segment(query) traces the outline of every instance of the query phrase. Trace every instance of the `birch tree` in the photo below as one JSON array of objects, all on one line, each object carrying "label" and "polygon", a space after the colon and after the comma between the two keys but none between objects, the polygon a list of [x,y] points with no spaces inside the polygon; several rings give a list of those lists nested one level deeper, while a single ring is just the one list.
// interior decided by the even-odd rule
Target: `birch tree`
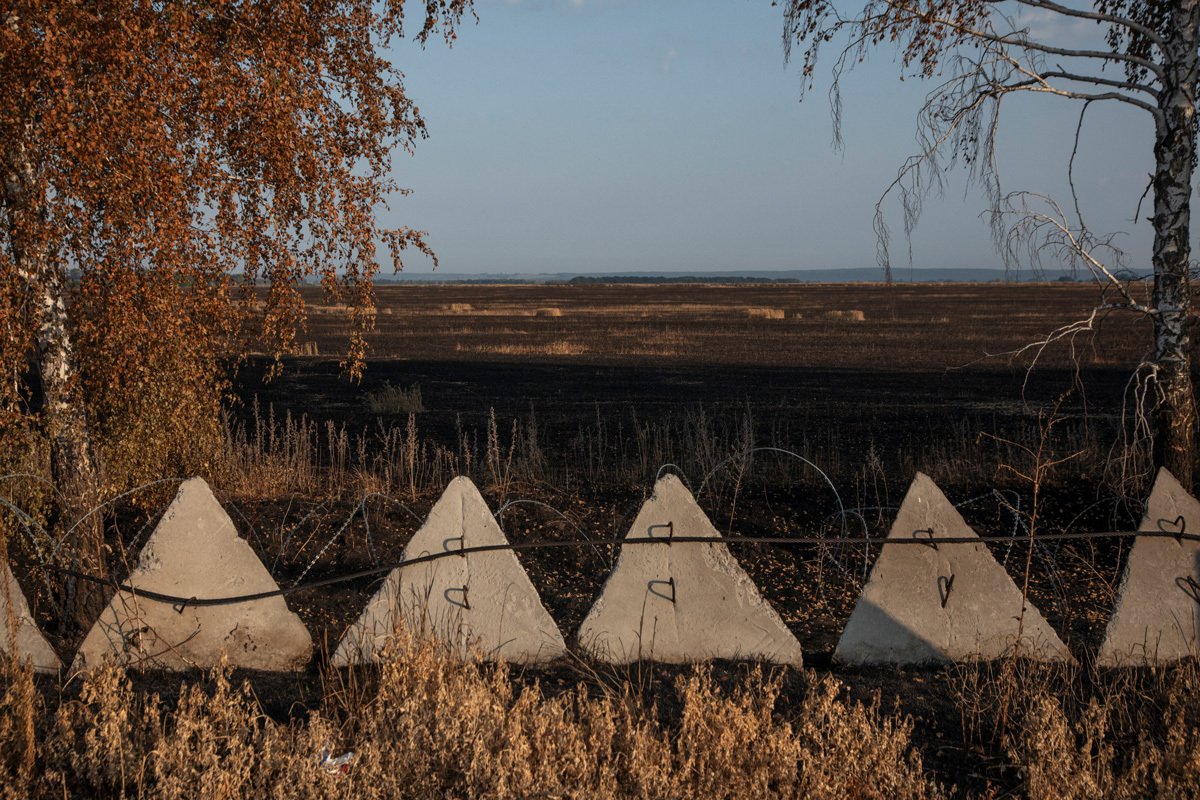
[{"label": "birch tree", "polygon": [[[48,442],[50,468],[72,521],[98,500],[104,464],[97,459],[94,430],[144,406],[148,396],[169,407],[197,386],[216,379],[216,361],[232,353],[239,300],[250,303],[249,287],[268,284],[261,335],[271,353],[287,352],[304,313],[296,284],[317,275],[329,294],[351,307],[352,330],[346,369],[359,371],[374,316],[372,287],[381,242],[397,264],[404,248],[428,249],[420,231],[380,228],[375,214],[392,193],[391,154],[425,136],[424,122],[384,49],[406,31],[403,0],[297,0],[291,3],[250,0],[8,0],[0,4],[0,330],[6,380],[0,390],[0,407],[9,421],[32,418]],[[412,34],[451,37],[470,0],[426,0]],[[93,525],[74,547],[86,569],[102,570],[100,531]],[[187,368],[175,376],[156,376],[147,359],[167,349]],[[90,403],[94,392],[108,393],[108,406]]]},{"label": "birch tree", "polygon": [[[989,195],[994,237],[1007,255],[1016,240],[1038,237],[1034,250],[1049,246],[1088,269],[1106,291],[1097,311],[1126,310],[1152,319],[1154,340],[1143,365],[1140,398],[1147,402],[1155,463],[1169,468],[1187,486],[1193,485],[1196,437],[1190,330],[1190,215],[1197,142],[1196,88],[1200,62],[1200,0],[869,0],[855,13],[845,13],[831,0],[783,0],[785,51],[790,58],[797,47],[809,87],[822,51],[831,46],[838,48],[833,61],[835,121],[838,113],[837,85],[845,71],[877,46],[896,46],[901,54],[902,69],[937,82],[919,116],[919,153],[906,161],[888,192],[900,195],[906,232],[910,232],[928,192],[937,187],[945,169],[961,163]],[[1009,98],[1030,92],[1080,104],[1079,127],[1084,126],[1087,108],[1094,103],[1120,103],[1153,119],[1153,173],[1148,191],[1152,193],[1153,283],[1149,304],[1139,301],[1095,250],[1110,242],[1089,232],[1076,201],[1069,205],[1001,190],[995,145],[1002,109]],[[1051,38],[1034,36],[1020,21],[1022,12],[1032,12],[1068,22],[1092,22],[1103,35],[1094,47],[1069,46]],[[887,266],[887,229],[877,205],[876,220],[883,265]],[[1055,333],[1051,339],[1074,335],[1092,324],[1088,321]]]}]

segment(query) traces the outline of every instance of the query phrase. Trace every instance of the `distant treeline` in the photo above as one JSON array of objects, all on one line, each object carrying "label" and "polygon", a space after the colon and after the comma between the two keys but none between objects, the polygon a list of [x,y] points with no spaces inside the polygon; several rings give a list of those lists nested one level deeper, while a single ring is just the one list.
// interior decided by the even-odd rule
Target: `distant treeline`
[{"label": "distant treeline", "polygon": [[603,275],[601,276],[576,276],[565,282],[569,284],[684,284],[707,283],[736,284],[789,284],[804,282],[794,278],[769,278],[750,276],[690,275],[674,276],[621,276]]},{"label": "distant treeline", "polygon": [[[615,274],[523,273],[513,275],[454,273],[435,275],[378,275],[374,281],[380,285],[424,284],[429,285],[605,285],[728,284],[732,285],[773,284],[883,283],[882,271],[871,268],[792,270],[780,275],[763,272],[742,274],[714,273],[676,273],[653,275],[638,274],[626,275]],[[947,283],[1092,282],[1092,276],[1085,270],[1069,273],[1058,271],[1010,271],[983,269],[897,269],[896,283]],[[1115,278],[1122,281],[1146,280],[1153,275],[1149,270],[1122,269],[1113,270]],[[68,282],[73,286],[79,283],[82,273],[77,267],[68,270]],[[244,275],[235,272],[228,277],[240,284]],[[319,279],[310,277],[301,282],[307,285],[318,285]],[[1192,279],[1200,282],[1200,271],[1192,270]],[[268,281],[258,280],[255,285],[267,285]]]}]

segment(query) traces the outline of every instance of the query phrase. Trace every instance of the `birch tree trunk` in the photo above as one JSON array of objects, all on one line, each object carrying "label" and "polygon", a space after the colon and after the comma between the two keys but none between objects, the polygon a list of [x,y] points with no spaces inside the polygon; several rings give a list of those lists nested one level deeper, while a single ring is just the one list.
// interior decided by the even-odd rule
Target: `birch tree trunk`
[{"label": "birch tree trunk", "polygon": [[[99,575],[107,574],[102,556],[102,526],[95,514],[75,526],[98,502],[98,472],[87,421],[79,394],[78,370],[72,343],[66,300],[67,280],[66,270],[53,255],[44,207],[44,192],[38,185],[36,170],[26,144],[15,144],[7,154],[4,173],[4,201],[12,258],[17,274],[26,285],[34,324],[35,363],[42,390],[42,420],[49,443],[52,478],[66,500],[54,525],[59,536],[71,531],[72,540],[66,549],[77,558],[77,567]],[[76,585],[65,603],[66,624],[79,626],[91,624],[100,593],[94,584]]]},{"label": "birch tree trunk", "polygon": [[1200,64],[1200,0],[1176,0],[1171,5],[1172,22],[1163,47],[1164,81],[1158,104],[1161,114],[1156,122],[1153,230],[1154,307],[1159,311],[1155,319],[1155,359],[1157,392],[1155,462],[1169,469],[1188,488],[1194,484],[1196,407],[1191,374],[1192,357],[1188,321],[1191,303],[1189,279],[1191,194],[1196,154],[1196,86]]}]

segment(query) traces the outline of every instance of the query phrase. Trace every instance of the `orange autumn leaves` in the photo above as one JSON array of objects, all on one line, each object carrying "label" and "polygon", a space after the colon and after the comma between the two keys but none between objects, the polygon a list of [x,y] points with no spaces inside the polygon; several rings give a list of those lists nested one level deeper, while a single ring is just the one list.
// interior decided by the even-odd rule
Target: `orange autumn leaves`
[{"label": "orange autumn leaves", "polygon": [[[348,0],[293,2],[9,2],[0,9],[0,147],[3,151],[4,194],[0,212],[0,355],[6,376],[0,398],[11,423],[28,423],[37,406],[36,374],[40,352],[38,299],[62,293],[79,372],[69,383],[73,402],[87,404],[90,426],[124,447],[168,445],[177,454],[189,452],[187,431],[216,421],[225,367],[253,344],[277,356],[289,351],[305,313],[294,287],[306,279],[319,279],[335,302],[350,305],[351,341],[344,368],[357,377],[366,354],[364,334],[374,322],[372,278],[388,260],[396,266],[407,247],[430,252],[420,231],[381,228],[374,213],[397,188],[391,176],[392,153],[425,137],[425,125],[384,51],[392,39],[405,35],[403,3]],[[468,0],[429,0],[418,23],[419,39],[440,33],[451,38]],[[266,284],[262,324],[252,331],[241,324],[253,287]],[[144,477],[165,465],[140,464],[127,468]],[[79,281],[51,280],[72,270]]]}]

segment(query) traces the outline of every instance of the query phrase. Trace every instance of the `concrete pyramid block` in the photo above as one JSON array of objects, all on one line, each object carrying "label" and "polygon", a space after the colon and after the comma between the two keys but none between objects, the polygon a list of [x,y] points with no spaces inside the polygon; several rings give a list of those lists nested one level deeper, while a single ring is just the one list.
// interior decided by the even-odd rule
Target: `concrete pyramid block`
[{"label": "concrete pyramid block", "polygon": [[[513,550],[496,550],[443,557],[394,569],[359,617],[343,637],[331,660],[335,667],[371,661],[399,627],[436,636],[465,658],[477,653],[515,663],[536,663],[554,660],[566,654],[563,637]],[[470,480],[461,476],[450,483],[404,551],[404,560],[466,548],[507,544],[507,540],[478,490]]]},{"label": "concrete pyramid block", "polygon": [[[84,640],[72,669],[86,669],[107,661],[146,668],[173,670],[211,667],[225,653],[231,666],[283,672],[302,667],[310,659],[312,643],[308,630],[280,596],[230,605],[178,607],[119,591]],[[132,588],[181,597],[214,598],[277,591],[278,585],[245,540],[240,537],[228,515],[201,478],[192,478],[183,484],[141,552],[137,566],[124,583]]]},{"label": "concrete pyramid block", "polygon": [[[1116,605],[1096,660],[1101,666],[1146,665],[1159,664],[1200,655],[1200,542],[1173,538],[1138,536],[1131,548],[1120,586]],[[1166,469],[1159,469],[1139,530],[1169,533],[1200,533],[1200,505]]]},{"label": "concrete pyramid block", "polygon": [[[717,658],[759,660],[801,666],[802,647],[731,554],[724,542],[722,543],[631,544],[622,547],[618,563],[578,632],[579,645],[598,659],[614,663],[628,663],[639,660],[681,663]],[[681,536],[721,536],[677,477],[667,474],[656,483],[652,497],[643,505],[626,538]]]},{"label": "concrete pyramid block", "polygon": [[1021,625],[1022,599],[1020,589],[983,543],[938,543],[939,539],[977,536],[930,478],[918,472],[909,489],[886,540],[891,541],[919,539],[925,543],[884,546],[836,648],[833,660],[845,664],[926,664],[997,659],[1018,649],[1023,656],[1049,661],[1072,660],[1066,646],[1030,602],[1024,602],[1024,619]]},{"label": "concrete pyramid block", "polygon": [[60,659],[43,635],[32,618],[27,601],[7,562],[0,560],[0,649],[0,653],[15,654],[18,658],[29,662],[35,671],[51,673],[60,670],[62,666]]}]

